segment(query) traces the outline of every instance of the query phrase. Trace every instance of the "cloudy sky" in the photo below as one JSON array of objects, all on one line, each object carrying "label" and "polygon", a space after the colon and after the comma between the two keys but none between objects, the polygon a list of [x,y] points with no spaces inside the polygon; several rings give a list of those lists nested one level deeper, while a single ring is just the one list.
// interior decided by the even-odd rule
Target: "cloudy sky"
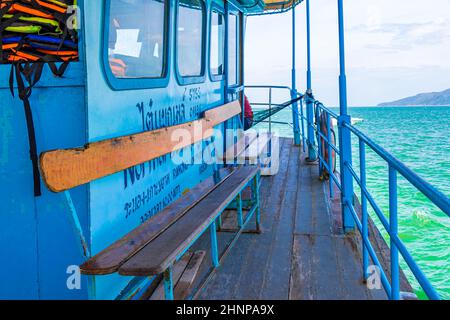
[{"label": "cloudy sky", "polygon": [[[423,92],[440,91],[450,88],[450,0],[345,0],[347,74],[348,78],[349,104],[354,106],[375,105],[382,102],[394,100]],[[248,18],[246,37],[246,84],[290,84],[291,54],[291,12],[285,14]],[[311,0],[313,75],[313,85],[316,98],[331,106],[338,105],[338,59],[337,0]],[[305,3],[297,7],[297,34],[298,87],[302,92],[305,87],[306,46],[305,29]]]}]

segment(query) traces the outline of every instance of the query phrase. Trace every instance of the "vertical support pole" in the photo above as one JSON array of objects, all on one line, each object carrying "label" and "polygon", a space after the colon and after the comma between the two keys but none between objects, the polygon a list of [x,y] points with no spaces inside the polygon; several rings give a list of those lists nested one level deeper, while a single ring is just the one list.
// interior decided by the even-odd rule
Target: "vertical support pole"
[{"label": "vertical support pole", "polygon": [[[270,113],[269,122],[269,133],[271,137],[272,135],[272,87],[270,87],[269,90],[269,115]],[[270,139],[269,142],[268,146],[268,150],[267,154],[268,158],[271,158],[272,152],[272,139]],[[272,165],[268,166],[269,167]]]},{"label": "vertical support pole", "polygon": [[[291,9],[292,11],[292,75],[291,98],[292,100],[296,99],[298,94],[297,90],[296,79],[296,15],[295,4]],[[294,142],[295,145],[299,145],[301,144],[299,124],[298,103],[296,102],[291,106],[292,110]]]},{"label": "vertical support pole", "polygon": [[169,268],[164,271],[164,281],[165,299],[168,300],[174,300],[173,288],[172,271],[172,266],[169,267]]},{"label": "vertical support pole", "polygon": [[[224,61],[224,101],[225,103],[229,102],[228,94],[229,82],[229,6],[228,1],[224,1],[225,36]],[[231,139],[228,138],[228,129],[229,121],[225,121],[223,127],[224,132],[223,133],[223,153],[224,155],[228,147],[228,143]]]},{"label": "vertical support pole", "polygon": [[327,160],[329,164],[329,180],[330,198],[334,198],[333,185],[333,180],[331,176],[334,174],[333,154],[333,150],[331,146],[332,142],[331,121],[331,117],[329,113],[327,111],[327,127],[328,147],[328,158]]},{"label": "vertical support pole", "polygon": [[224,13],[225,24],[225,42],[224,55],[225,53],[224,60],[224,84],[225,82],[224,89],[225,89],[224,96],[225,103],[230,101],[229,100],[228,96],[229,80],[229,5],[228,1],[225,1],[224,6],[225,15]]},{"label": "vertical support pole", "polygon": [[301,128],[302,142],[302,146],[303,152],[306,152],[306,140],[304,124],[304,117],[303,106],[303,102],[304,101],[300,100],[300,114]]},{"label": "vertical support pole", "polygon": [[319,173],[320,179],[323,179],[323,175],[324,163],[326,161],[325,157],[323,153],[324,148],[322,148],[322,144],[324,143],[324,139],[322,138],[321,134],[325,134],[321,132],[321,119],[319,115],[319,111],[318,109],[316,113],[317,133],[317,157],[319,164]]},{"label": "vertical support pole", "polygon": [[222,229],[222,215],[219,215],[217,219],[216,228],[217,231],[221,231]]},{"label": "vertical support pole", "polygon": [[210,229],[211,249],[211,256],[213,265],[215,268],[219,267],[220,264],[219,263],[218,246],[217,239],[216,221],[215,221],[210,225]]},{"label": "vertical support pole", "polygon": [[398,206],[397,199],[397,172],[393,167],[389,166],[389,202],[390,238],[391,271],[391,300],[399,300],[400,298],[399,268],[399,253],[394,241],[393,237],[398,235],[398,214],[397,210]]},{"label": "vertical support pole", "polygon": [[[220,174],[220,169],[217,162],[216,152],[217,152],[216,148],[215,147],[212,153],[214,158],[215,158],[213,166],[213,179],[215,184],[217,184],[219,183],[221,179]],[[222,218],[220,214],[217,220],[218,220],[217,226],[217,230],[220,231],[222,227]],[[212,145],[215,145],[215,138],[213,135],[211,142],[212,140]],[[223,138],[226,139],[226,137]]]},{"label": "vertical support pole", "polygon": [[258,172],[254,178],[253,181],[253,194],[255,202],[256,210],[256,230],[259,234],[261,231],[260,225],[261,223],[260,201],[259,186],[260,176],[260,172]]},{"label": "vertical support pole", "polygon": [[244,223],[243,222],[243,207],[242,192],[240,192],[237,197],[236,199],[237,203],[237,208],[238,226],[240,230],[242,228]]},{"label": "vertical support pole", "polygon": [[317,160],[317,154],[315,150],[315,136],[313,123],[314,119],[314,113],[313,106],[314,100],[312,88],[311,56],[311,39],[310,16],[310,0],[306,0],[306,4],[307,40],[307,91],[305,97],[306,107],[307,129],[307,137],[308,155],[307,162],[313,162]]},{"label": "vertical support pole", "polygon": [[244,124],[245,118],[245,110],[244,106],[245,100],[245,59],[244,61],[245,56],[244,54],[245,50],[244,45],[245,47],[245,33],[246,21],[245,16],[241,13],[239,13],[238,18],[240,21],[239,26],[240,24],[239,31],[239,40],[240,46],[239,50],[240,64],[240,83],[243,87],[243,89],[241,93],[241,97],[242,115],[241,120],[242,124]]},{"label": "vertical support pole", "polygon": [[[369,256],[367,247],[365,243],[364,239],[369,240],[368,227],[368,222],[367,199],[365,193],[361,187],[361,200],[362,222],[362,227],[363,249],[362,255],[363,257],[363,272],[364,280],[365,282],[368,278]],[[366,149],[365,142],[361,139],[359,139],[360,173],[360,178],[362,186],[366,187]]]},{"label": "vertical support pole", "polygon": [[344,23],[343,0],[338,0],[339,39],[340,72],[339,81],[340,105],[340,115],[338,119],[339,129],[340,151],[341,155],[340,159],[342,192],[341,199],[344,231],[347,232],[354,230],[355,224],[349,206],[353,205],[354,199],[353,177],[348,167],[352,164],[351,134],[350,130],[346,125],[351,125],[351,118],[348,114],[347,97],[346,71],[345,62],[345,50],[344,27]]},{"label": "vertical support pole", "polygon": [[269,90],[269,116],[270,114],[269,119],[269,132],[271,135],[272,131],[272,116],[271,112],[272,108],[272,87],[270,87]]}]

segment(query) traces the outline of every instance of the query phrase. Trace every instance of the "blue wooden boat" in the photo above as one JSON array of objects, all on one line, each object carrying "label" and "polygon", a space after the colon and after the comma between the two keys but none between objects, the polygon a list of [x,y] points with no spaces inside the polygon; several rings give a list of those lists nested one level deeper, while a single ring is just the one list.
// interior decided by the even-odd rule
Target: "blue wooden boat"
[{"label": "blue wooden boat", "polygon": [[[440,299],[437,291],[425,276],[398,236],[396,177],[401,175],[450,216],[450,200],[353,126],[347,110],[344,41],[343,0],[339,0],[340,66],[340,113],[336,114],[313,97],[310,62],[305,94],[297,90],[294,58],[291,87],[257,87],[266,90],[287,90],[291,98],[284,104],[264,103],[265,109],[255,115],[254,124],[271,121],[274,114],[289,107],[292,111],[293,139],[275,137],[269,132],[242,131],[245,120],[244,103],[245,80],[243,74],[246,17],[292,11],[294,57],[296,48],[295,12],[300,4],[307,10],[308,63],[310,59],[309,0],[142,0],[62,1],[45,0],[32,3],[1,35],[3,45],[0,68],[0,186],[1,299],[184,299],[188,298],[221,299],[402,299],[412,290],[399,266],[399,256],[403,258],[429,298]],[[385,216],[365,186],[366,148],[374,150],[389,166],[390,216]],[[59,18],[53,6],[65,8],[64,17],[72,19],[56,35],[60,43],[33,31],[35,27],[49,28],[50,22],[22,20],[39,11],[48,20]],[[389,248],[368,215],[368,205],[373,207],[390,237]],[[351,136],[359,138],[360,173],[352,165]],[[22,9],[11,7],[2,11],[2,24],[16,14]],[[379,287],[372,291],[365,282],[379,281]],[[332,121],[338,122],[337,138],[333,139]],[[27,7],[29,1],[6,1]],[[180,162],[173,159],[187,155],[188,162]],[[360,185],[361,195],[355,195],[354,185]],[[178,129],[185,136],[172,140]],[[207,162],[205,154],[220,160]],[[42,71],[36,84],[31,78]],[[340,172],[331,167],[338,160]]]}]

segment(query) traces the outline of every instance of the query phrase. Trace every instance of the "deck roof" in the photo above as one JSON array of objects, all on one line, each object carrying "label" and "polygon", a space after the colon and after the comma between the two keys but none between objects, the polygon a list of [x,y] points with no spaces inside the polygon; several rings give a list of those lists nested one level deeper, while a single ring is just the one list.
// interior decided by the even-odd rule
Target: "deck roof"
[{"label": "deck roof", "polygon": [[281,13],[290,10],[294,6],[299,4],[304,0],[236,0],[241,3],[241,5],[245,7],[247,11],[247,14],[252,15],[263,15],[268,14]]}]

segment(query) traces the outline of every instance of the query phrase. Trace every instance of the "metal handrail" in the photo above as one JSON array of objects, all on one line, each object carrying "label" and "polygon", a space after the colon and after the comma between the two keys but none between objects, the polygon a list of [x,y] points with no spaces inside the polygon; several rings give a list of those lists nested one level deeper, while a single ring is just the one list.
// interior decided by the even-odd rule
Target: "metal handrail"
[{"label": "metal handrail", "polygon": [[[279,107],[286,106],[291,108],[293,112],[293,116],[297,117],[301,123],[300,132],[300,136],[303,142],[303,148],[305,151],[305,145],[306,137],[304,129],[304,121],[303,106],[302,102],[304,95],[296,91],[294,92],[291,87],[287,86],[271,85],[246,85],[244,89],[261,89],[268,90],[268,102],[253,102],[250,104],[257,106],[267,106],[270,114],[272,107]],[[273,90],[288,90],[292,98],[289,102],[279,103],[273,103],[272,98]],[[269,121],[263,121],[263,123],[269,123],[269,132],[272,133],[272,124],[277,122],[272,121],[272,115],[269,116]],[[287,123],[293,128],[295,132],[294,120],[293,118],[292,124]],[[300,101],[300,114],[298,111],[296,106]]]},{"label": "metal handrail", "polygon": [[[347,127],[359,140],[360,168],[360,175],[358,175],[351,164],[347,162],[344,163],[361,189],[361,200],[362,222],[358,217],[354,204],[346,200],[345,205],[349,208],[357,227],[362,237],[363,247],[363,265],[364,275],[367,280],[367,270],[369,262],[369,256],[380,271],[381,281],[386,292],[391,299],[400,298],[399,252],[403,258],[416,279],[428,297],[435,300],[441,299],[439,295],[418,265],[398,235],[398,214],[397,173],[399,173],[412,185],[429,199],[435,205],[450,217],[450,199],[410,169],[404,164],[352,125],[344,121],[343,126]],[[368,190],[366,184],[366,146],[368,146],[384,160],[389,165],[389,192],[390,212],[388,220]],[[367,200],[371,206],[389,235],[391,256],[391,281],[390,283],[371,244],[368,233],[368,223]],[[331,159],[325,161],[320,144],[322,138],[329,148],[329,155],[332,148],[335,152],[340,149],[332,143],[330,135],[327,136],[320,131],[320,125],[312,125],[319,139],[317,149],[319,156],[320,168],[325,167],[330,174],[330,193],[332,197],[333,181],[342,191],[342,187],[334,173],[330,169]],[[330,116],[339,120],[339,116],[316,100],[315,104],[318,110],[325,111],[328,119],[327,123],[328,131],[330,130]],[[337,156],[341,154],[336,152]]]},{"label": "metal handrail", "polygon": [[345,124],[355,135],[361,139],[374,151],[413,185],[445,213],[450,217],[450,199],[410,169],[398,159],[393,156],[383,148],[374,142],[363,133],[352,125]]},{"label": "metal handrail", "polygon": [[[301,120],[301,134],[303,141],[303,147],[305,151],[305,131],[304,124],[313,129],[315,133],[318,146],[313,146],[318,155],[320,176],[325,168],[330,174],[329,186],[330,190],[330,197],[334,197],[333,190],[334,184],[341,192],[344,186],[332,168],[332,151],[334,151],[337,157],[341,157],[341,146],[335,145],[332,140],[331,129],[331,118],[337,119],[340,126],[344,126],[359,139],[359,149],[360,173],[358,174],[350,162],[341,163],[348,169],[353,179],[359,186],[361,193],[361,220],[352,201],[343,200],[344,204],[349,210],[355,222],[356,227],[362,238],[364,279],[368,280],[369,257],[378,268],[382,285],[390,299],[400,299],[400,278],[399,253],[403,258],[407,265],[429,299],[440,299],[439,295],[418,265],[398,235],[398,213],[397,174],[399,173],[413,186],[424,195],[450,218],[450,199],[410,169],[403,163],[388,152],[351,124],[345,121],[341,123],[339,115],[328,108],[318,101],[314,101],[315,122],[308,122],[303,111],[304,105],[303,101],[307,96],[295,92],[293,96],[304,97],[300,102],[300,114],[296,114]],[[382,158],[389,165],[389,191],[390,213],[388,219],[384,214],[374,198],[369,191],[366,184],[366,145]],[[368,230],[368,203],[389,235],[390,243],[390,261],[391,281],[390,281],[370,241]],[[248,88],[269,90],[269,103],[256,103],[256,105],[267,105],[271,107],[275,105],[272,101],[272,89],[283,89],[293,91],[289,87],[283,86],[257,85],[259,86],[245,86]],[[319,111],[325,112],[327,119],[327,133],[322,132],[317,116]],[[328,148],[328,159],[324,159],[322,143]],[[274,122],[270,119],[269,123],[286,124],[281,122]]]}]

